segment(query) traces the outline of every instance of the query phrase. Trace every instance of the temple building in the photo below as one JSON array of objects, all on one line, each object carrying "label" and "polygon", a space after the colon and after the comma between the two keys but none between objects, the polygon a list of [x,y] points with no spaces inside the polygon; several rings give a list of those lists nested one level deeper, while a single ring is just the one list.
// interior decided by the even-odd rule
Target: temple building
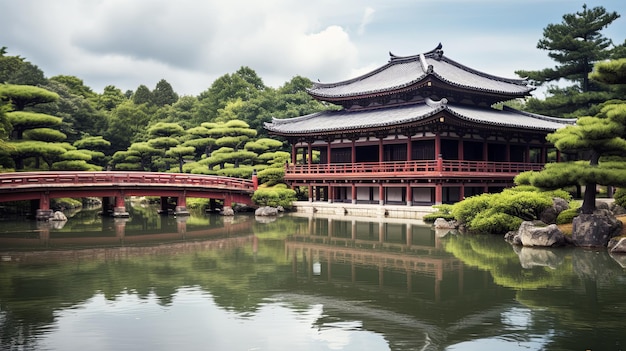
[{"label": "temple building", "polygon": [[517,111],[506,106],[497,108],[498,103],[529,96],[533,89],[523,80],[498,77],[475,70],[445,57],[441,44],[434,50],[414,56],[398,56],[391,54],[387,64],[359,77],[335,83],[317,83],[307,92],[315,99],[340,106],[340,108],[287,119],[274,119],[265,125],[270,134],[286,138],[292,147],[291,162],[286,165],[285,182],[308,193],[308,200],[350,203],[426,205],[456,202],[470,196],[487,192],[496,192],[513,185],[513,178],[522,171],[541,169],[546,162],[559,159],[558,151],[544,139],[548,134],[575,121]]}]

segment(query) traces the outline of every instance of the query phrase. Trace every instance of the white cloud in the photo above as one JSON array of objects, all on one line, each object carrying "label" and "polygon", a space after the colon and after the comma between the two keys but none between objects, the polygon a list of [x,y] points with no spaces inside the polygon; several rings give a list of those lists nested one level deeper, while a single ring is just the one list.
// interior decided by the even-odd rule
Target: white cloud
[{"label": "white cloud", "polygon": [[370,7],[366,7],[364,11],[362,19],[358,29],[358,34],[362,36],[365,32],[366,27],[372,20],[375,11],[374,9]]},{"label": "white cloud", "polygon": [[[513,77],[515,69],[540,69],[553,65],[545,53],[535,48],[543,28],[561,17],[567,10],[560,4],[543,6],[541,12],[521,1],[499,2],[455,2],[455,12],[450,12],[450,2],[399,1],[369,0],[365,8],[360,0],[303,2],[286,0],[251,1],[247,0],[177,0],[57,0],[53,1],[22,0],[4,2],[0,14],[0,46],[7,46],[9,55],[21,55],[40,67],[48,77],[61,74],[78,76],[97,92],[110,83],[124,90],[133,89],[142,84],[152,88],[161,79],[166,79],[179,94],[196,95],[207,89],[216,78],[244,66],[254,69],[267,85],[278,86],[297,75],[327,82],[349,79],[385,64],[388,50],[400,55],[410,55],[430,50],[442,41],[447,56],[469,66],[491,74]],[[494,7],[511,9],[515,17],[494,15],[488,10]],[[610,27],[616,33],[624,33],[626,20],[620,19]],[[613,37],[615,42],[622,43],[624,37]],[[571,5],[574,11],[580,6]]]}]

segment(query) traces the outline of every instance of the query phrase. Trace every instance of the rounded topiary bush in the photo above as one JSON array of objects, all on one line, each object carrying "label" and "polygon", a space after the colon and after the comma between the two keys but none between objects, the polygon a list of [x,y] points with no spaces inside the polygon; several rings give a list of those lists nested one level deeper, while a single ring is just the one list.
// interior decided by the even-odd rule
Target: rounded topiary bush
[{"label": "rounded topiary bush", "polygon": [[574,217],[578,216],[578,209],[572,208],[565,210],[560,213],[559,214],[556,219],[556,224],[569,224],[573,222]]},{"label": "rounded topiary bush", "polygon": [[616,204],[622,207],[626,208],[626,188],[620,188],[614,193],[614,197],[615,203]]}]

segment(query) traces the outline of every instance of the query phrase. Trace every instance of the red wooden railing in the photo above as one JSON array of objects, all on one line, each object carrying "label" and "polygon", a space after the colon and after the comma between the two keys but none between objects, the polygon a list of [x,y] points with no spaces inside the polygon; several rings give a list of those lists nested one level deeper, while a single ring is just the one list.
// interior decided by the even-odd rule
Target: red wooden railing
[{"label": "red wooden railing", "polygon": [[398,176],[403,174],[430,173],[436,172],[455,173],[471,173],[477,175],[481,173],[519,173],[525,171],[533,170],[537,171],[543,168],[543,164],[514,162],[463,161],[449,160],[415,160],[413,161],[373,162],[353,163],[313,164],[309,165],[288,165],[286,169],[286,175],[349,175],[386,174]]},{"label": "red wooden railing", "polygon": [[175,186],[220,188],[238,190],[254,190],[253,181],[243,179],[209,175],[199,175],[175,173],[129,172],[112,171],[100,172],[63,171],[51,172],[24,172],[0,173],[0,188],[31,188],[41,186],[70,186],[79,185],[83,186],[90,185],[104,186],[109,185],[166,185]]}]

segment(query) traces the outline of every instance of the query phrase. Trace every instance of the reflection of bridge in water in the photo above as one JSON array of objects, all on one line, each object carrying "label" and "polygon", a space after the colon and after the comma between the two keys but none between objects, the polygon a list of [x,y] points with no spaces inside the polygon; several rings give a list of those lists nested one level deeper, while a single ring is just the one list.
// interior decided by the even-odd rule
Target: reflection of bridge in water
[{"label": "reflection of bridge in water", "polygon": [[[458,287],[455,295],[462,293],[464,275],[461,262],[443,250],[440,235],[429,227],[422,224],[383,222],[362,222],[355,220],[348,221],[329,218],[310,217],[307,230],[290,236],[286,243],[286,254],[292,258],[294,275],[299,276],[298,267],[301,259],[307,280],[317,276],[328,281],[348,281],[352,284],[364,283],[377,285],[379,289],[389,285],[397,287],[398,281],[402,281],[408,294],[427,285],[432,286],[432,293],[435,301],[441,300],[441,286],[446,275],[455,280],[454,286]],[[431,282],[424,281],[427,276]]]},{"label": "reflection of bridge in water", "polygon": [[0,236],[0,248],[48,248],[71,247],[118,246],[123,246],[156,243],[213,239],[225,238],[233,236],[242,237],[242,233],[247,233],[252,237],[252,221],[248,220],[237,222],[232,222],[232,218],[220,217],[221,222],[198,229],[187,230],[187,222],[188,216],[176,218],[176,228],[163,228],[160,232],[144,233],[129,233],[126,228],[129,218],[103,218],[107,223],[103,225],[107,229],[93,232],[76,233],[57,231],[53,228],[58,222],[36,222],[38,228],[34,231]]}]

